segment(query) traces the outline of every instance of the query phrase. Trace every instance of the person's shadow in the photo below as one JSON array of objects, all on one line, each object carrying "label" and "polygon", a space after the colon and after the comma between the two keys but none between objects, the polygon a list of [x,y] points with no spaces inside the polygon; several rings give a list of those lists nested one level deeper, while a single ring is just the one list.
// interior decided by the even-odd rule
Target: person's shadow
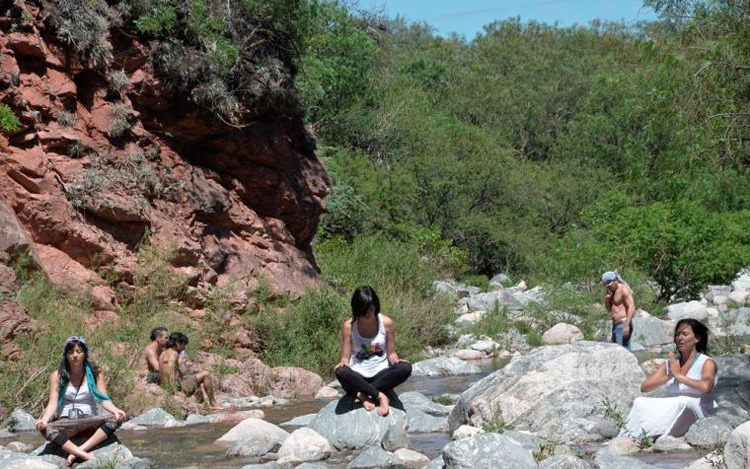
[{"label": "person's shadow", "polygon": [[[353,395],[347,394],[338,400],[335,410],[336,415],[341,415],[358,409],[363,408],[363,404]],[[385,393],[390,402],[390,407],[405,411],[403,404],[394,390],[390,390]]]}]

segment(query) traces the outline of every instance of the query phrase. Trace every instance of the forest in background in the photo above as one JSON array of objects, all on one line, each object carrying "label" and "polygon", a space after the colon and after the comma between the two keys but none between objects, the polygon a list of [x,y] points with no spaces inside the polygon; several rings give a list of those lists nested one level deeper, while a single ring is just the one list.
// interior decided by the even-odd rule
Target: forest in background
[{"label": "forest in background", "polygon": [[309,121],[318,134],[320,150],[335,184],[319,233],[318,246],[333,240],[352,244],[369,237],[381,237],[392,242],[417,243],[454,276],[491,275],[502,271],[539,282],[592,284],[603,270],[618,269],[637,286],[656,281],[657,292],[641,295],[656,301],[694,297],[706,284],[728,282],[750,259],[750,1],[710,1],[652,0],[645,3],[660,13],[660,21],[630,26],[608,22],[565,28],[511,19],[492,22],[474,40],[439,36],[427,25],[388,20],[335,3],[320,3],[308,33],[297,79]]}]

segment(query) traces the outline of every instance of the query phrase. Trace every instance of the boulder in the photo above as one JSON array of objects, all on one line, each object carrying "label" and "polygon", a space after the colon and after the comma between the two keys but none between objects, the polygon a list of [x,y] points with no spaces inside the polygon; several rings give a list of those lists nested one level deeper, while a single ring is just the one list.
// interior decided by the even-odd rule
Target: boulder
[{"label": "boulder", "polygon": [[567,344],[583,340],[584,336],[578,327],[564,323],[558,323],[543,334],[542,339],[545,344],[550,345]]},{"label": "boulder", "polygon": [[178,420],[173,416],[161,408],[154,408],[128,421],[128,425],[133,426],[157,427],[166,428],[185,426],[185,422]]},{"label": "boulder", "polygon": [[646,348],[651,348],[664,345],[673,344],[675,322],[671,321],[664,321],[654,317],[649,316],[647,317],[634,317],[633,322],[633,328],[634,334],[633,339]]},{"label": "boulder", "polygon": [[701,321],[705,320],[707,316],[707,307],[698,301],[694,300],[693,301],[671,304],[666,307],[665,311],[671,320],[676,321],[687,318],[695,319]]},{"label": "boulder", "polygon": [[35,424],[36,420],[31,414],[20,409],[15,409],[8,418],[3,421],[2,426],[8,427],[14,431],[32,431],[36,430]]},{"label": "boulder", "polygon": [[430,464],[429,458],[423,454],[406,448],[396,450],[393,454],[409,469],[420,469],[426,467]]},{"label": "boulder", "polygon": [[546,306],[546,301],[544,297],[544,292],[541,286],[537,286],[532,289],[524,291],[513,293],[513,297],[524,307],[531,303],[537,303],[541,305]]},{"label": "boulder", "polygon": [[649,376],[659,368],[666,360],[662,358],[656,358],[642,362],[640,366],[646,375]]},{"label": "boulder", "polygon": [[453,322],[459,327],[466,327],[470,326],[479,322],[486,313],[486,311],[481,310],[479,311],[469,312],[461,315]]},{"label": "boulder", "polygon": [[454,299],[459,297],[458,296],[456,287],[453,283],[445,281],[433,281],[432,285],[434,290],[439,293],[447,295]]},{"label": "boulder", "polygon": [[604,451],[598,451],[593,463],[598,464],[599,468],[614,469],[651,469],[653,466],[642,462],[632,457],[619,455]]},{"label": "boulder", "polygon": [[21,350],[18,344],[14,343],[14,340],[21,335],[27,335],[31,336],[37,329],[37,323],[22,306],[13,301],[7,301],[0,299],[0,344],[2,344],[0,350],[0,359],[9,360],[14,360],[21,357]]},{"label": "boulder", "polygon": [[452,432],[464,423],[480,427],[500,417],[510,429],[525,430],[538,434],[542,439],[559,444],[572,444],[601,439],[607,436],[599,431],[607,420],[604,403],[607,399],[618,409],[628,409],[634,398],[640,394],[640,385],[645,377],[634,356],[623,348],[614,344],[581,341],[573,344],[540,347],[525,355],[516,357],[505,367],[484,378],[464,392],[449,417],[449,427]]},{"label": "boulder", "polygon": [[440,455],[430,461],[430,464],[426,467],[429,469],[444,469],[445,466],[444,461],[442,455]]},{"label": "boulder", "polygon": [[696,421],[688,430],[684,438],[686,442],[693,446],[709,447],[725,443],[733,429],[731,425],[721,417],[717,416],[707,418]]},{"label": "boulder", "polygon": [[479,340],[471,345],[470,348],[473,350],[479,351],[487,355],[493,354],[496,348],[497,348],[498,344],[492,340]]},{"label": "boulder", "polygon": [[687,444],[685,438],[679,438],[668,435],[663,435],[657,439],[652,449],[655,452],[666,452],[689,451],[692,449],[690,445]]},{"label": "boulder", "polygon": [[29,459],[29,455],[24,452],[13,451],[9,449],[0,447],[0,467],[7,467],[16,461],[21,461]]},{"label": "boulder", "polygon": [[743,273],[738,274],[737,278],[733,281],[731,285],[733,291],[750,290],[750,274],[747,270]]},{"label": "boulder", "polygon": [[463,350],[458,350],[452,354],[452,356],[461,360],[479,360],[484,359],[489,356],[483,352],[477,350],[461,349]]},{"label": "boulder", "polygon": [[315,399],[327,400],[332,399],[336,399],[340,396],[338,390],[332,387],[328,386],[324,386],[319,389],[315,396]]},{"label": "boulder", "polygon": [[718,321],[727,335],[740,336],[750,335],[750,308],[746,307],[727,311],[721,315]]},{"label": "boulder", "polygon": [[216,444],[235,444],[227,453],[230,456],[256,457],[264,455],[269,452],[277,451],[285,440],[289,437],[289,433],[277,426],[265,421],[252,418],[248,418],[235,426],[226,433],[216,440]]},{"label": "boulder", "polygon": [[310,428],[300,428],[291,433],[281,446],[278,452],[279,459],[283,459],[291,457],[298,459],[304,462],[322,460],[328,458],[334,449],[326,439]]},{"label": "boulder", "polygon": [[404,411],[392,407],[387,416],[381,417],[376,410],[368,412],[361,405],[349,396],[345,396],[339,400],[329,403],[320,411],[308,426],[327,439],[337,450],[354,449],[360,449],[372,446],[381,445],[389,450],[393,450],[408,446],[408,441],[405,430],[407,423],[407,418]]},{"label": "boulder", "polygon": [[514,441],[533,454],[537,454],[541,448],[541,441],[539,437],[533,433],[522,431],[508,430],[503,432],[503,435]]},{"label": "boulder", "polygon": [[31,242],[27,233],[21,224],[12,208],[5,202],[0,199],[0,252],[5,252],[12,255],[19,253],[29,247]]},{"label": "boulder", "polygon": [[23,442],[18,441],[14,441],[5,445],[5,449],[16,452],[25,453],[29,453],[34,450],[34,446]]},{"label": "boulder", "polygon": [[728,295],[727,299],[732,302],[736,303],[740,305],[746,305],[750,296],[750,290],[739,290],[733,291]]},{"label": "boulder", "polygon": [[386,451],[379,447],[370,447],[360,454],[346,466],[346,469],[378,469],[382,468],[387,469],[406,469],[406,465],[399,459],[391,453]]},{"label": "boulder", "polygon": [[453,441],[444,447],[443,456],[446,468],[451,469],[463,468],[470,469],[513,469],[536,468],[537,464],[532,454],[514,441],[502,435],[495,433],[483,433],[474,437]]},{"label": "boulder", "polygon": [[450,358],[442,357],[438,357],[417,362],[413,365],[412,376],[419,377],[457,376],[462,375],[476,374],[482,371],[474,365],[465,362],[455,357]]},{"label": "boulder", "polygon": [[58,465],[36,458],[22,458],[10,461],[7,465],[1,466],[5,469],[59,469]]},{"label": "boulder", "polygon": [[309,414],[300,416],[286,422],[279,424],[282,426],[308,426],[315,418],[317,414]]},{"label": "boulder", "polygon": [[499,273],[491,278],[489,282],[489,286],[495,286],[504,287],[504,286],[512,283],[511,278],[507,275],[503,273]]},{"label": "boulder", "polygon": [[715,358],[718,371],[718,381],[713,393],[716,400],[719,405],[717,416],[722,418],[732,426],[736,427],[750,419],[750,376],[750,355],[723,356]]},{"label": "boulder", "polygon": [[750,467],[750,420],[733,430],[724,448],[724,459],[727,469],[745,469]]},{"label": "boulder", "polygon": [[506,290],[499,290],[475,295],[468,298],[467,305],[470,311],[486,311],[498,308],[506,308],[510,310],[521,310],[523,305],[512,293]]},{"label": "boulder", "polygon": [[727,285],[709,285],[707,288],[707,292],[705,295],[706,300],[715,304],[720,304],[715,300],[722,298],[725,300],[732,291],[731,286]]},{"label": "boulder", "polygon": [[591,467],[587,462],[582,459],[572,455],[555,455],[543,460],[538,467],[538,469],[590,469]]},{"label": "boulder", "polygon": [[153,466],[152,462],[148,459],[135,457],[127,447],[118,443],[113,443],[97,449],[91,452],[97,459],[81,463],[75,467],[85,469],[95,469],[105,467],[111,467],[133,469],[147,469]]},{"label": "boulder", "polygon": [[404,406],[406,413],[408,424],[407,432],[412,433],[424,433],[443,432],[447,430],[447,417],[450,412],[448,408],[432,401],[423,395],[417,392],[406,392],[401,395],[400,399]]}]

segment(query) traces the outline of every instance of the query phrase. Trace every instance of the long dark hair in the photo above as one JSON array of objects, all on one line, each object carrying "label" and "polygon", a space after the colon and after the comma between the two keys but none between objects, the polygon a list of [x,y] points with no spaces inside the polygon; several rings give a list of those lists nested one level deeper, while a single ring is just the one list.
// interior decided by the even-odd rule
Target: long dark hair
[{"label": "long dark hair", "polygon": [[375,306],[375,315],[377,316],[380,311],[380,301],[378,295],[372,287],[368,286],[359,286],[354,292],[351,300],[352,316],[352,321],[356,321],[361,316],[365,315],[371,306]]},{"label": "long dark hair", "polygon": [[70,366],[67,359],[67,354],[75,345],[79,345],[83,350],[85,355],[83,365],[85,377],[85,368],[87,364],[90,366],[95,382],[98,377],[99,371],[97,366],[93,362],[89,361],[89,353],[88,346],[83,338],[78,336],[74,336],[67,339],[64,345],[63,349],[61,362],[58,370],[60,381],[60,388],[63,389],[66,387],[70,380],[71,375]]},{"label": "long dark hair", "polygon": [[171,349],[175,348],[177,344],[179,344],[187,346],[188,342],[189,342],[188,337],[184,334],[180,332],[174,332],[169,335],[169,338],[166,347],[167,349]]},{"label": "long dark hair", "polygon": [[696,352],[707,354],[708,352],[708,341],[709,329],[702,323],[696,319],[686,318],[678,321],[675,327],[674,338],[676,343],[676,338],[681,326],[686,324],[690,326],[695,336],[699,339],[696,345]]}]

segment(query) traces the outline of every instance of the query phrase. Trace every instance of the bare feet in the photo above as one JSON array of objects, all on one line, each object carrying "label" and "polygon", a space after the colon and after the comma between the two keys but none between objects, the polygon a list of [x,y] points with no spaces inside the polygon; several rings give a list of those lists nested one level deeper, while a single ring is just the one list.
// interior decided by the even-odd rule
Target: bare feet
[{"label": "bare feet", "polygon": [[[66,463],[68,467],[73,467],[73,466],[79,458],[75,455],[70,453],[66,459]],[[94,459],[93,455],[89,453],[84,453],[89,457],[83,458],[83,457],[79,459],[90,460]]]},{"label": "bare feet", "polygon": [[368,412],[374,410],[376,406],[375,405],[369,397],[365,396],[362,392],[358,392],[357,394],[357,398],[362,402],[363,406]]},{"label": "bare feet", "polygon": [[385,394],[381,393],[380,393],[378,397],[379,402],[378,413],[380,416],[384,417],[388,415],[389,411],[389,401]]}]

